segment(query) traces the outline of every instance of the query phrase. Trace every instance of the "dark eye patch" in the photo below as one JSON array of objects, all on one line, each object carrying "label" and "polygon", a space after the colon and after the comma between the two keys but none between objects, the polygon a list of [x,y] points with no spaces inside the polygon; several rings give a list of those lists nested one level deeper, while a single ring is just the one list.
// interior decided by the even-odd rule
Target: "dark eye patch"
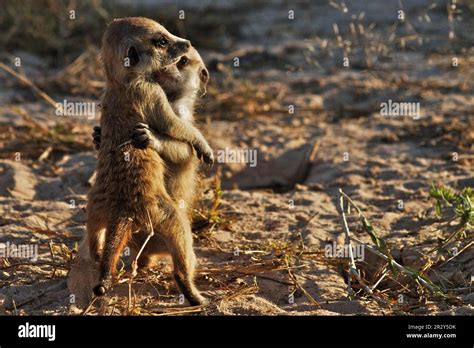
[{"label": "dark eye patch", "polygon": [[169,42],[166,38],[162,37],[161,38],[153,39],[151,41],[152,45],[156,47],[165,47],[167,46]]}]

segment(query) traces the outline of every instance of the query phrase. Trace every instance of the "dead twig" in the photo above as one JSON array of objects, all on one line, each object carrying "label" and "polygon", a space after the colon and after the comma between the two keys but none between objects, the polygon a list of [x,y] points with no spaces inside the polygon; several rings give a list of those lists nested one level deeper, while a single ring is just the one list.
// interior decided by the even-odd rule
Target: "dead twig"
[{"label": "dead twig", "polygon": [[351,276],[354,276],[360,285],[369,296],[373,297],[376,301],[385,305],[386,303],[385,301],[374,294],[372,290],[365,282],[361,277],[359,272],[357,269],[353,254],[353,247],[351,241],[351,237],[345,213],[344,204],[344,200],[343,191],[339,188],[339,199],[340,207],[346,239],[346,242],[349,248],[348,247],[350,261],[349,264],[348,289],[350,295],[354,294],[353,290],[351,286]]},{"label": "dead twig", "polygon": [[233,299],[234,299],[240,296],[253,294],[257,292],[258,291],[258,287],[255,282],[254,284],[253,284],[249,286],[244,286],[239,288],[234,292],[228,295],[227,295],[220,299],[219,303]]},{"label": "dead twig", "polygon": [[417,270],[402,266],[394,260],[385,241],[377,235],[376,231],[357,205],[340,189],[339,190],[340,195],[347,199],[350,204],[355,208],[359,216],[359,219],[363,225],[364,229],[370,236],[375,246],[370,245],[363,242],[353,236],[348,235],[351,240],[361,244],[378,256],[387,261],[391,268],[397,270],[413,279],[418,284],[425,287],[435,294],[444,298],[451,298],[451,296],[447,295],[440,287],[433,283],[430,279],[423,275]]},{"label": "dead twig", "polygon": [[46,265],[51,266],[57,268],[63,268],[68,269],[68,265],[64,264],[55,263],[44,261],[46,262],[21,262],[13,264],[7,265],[9,266],[0,267],[0,270],[5,270],[16,267],[23,266],[37,266]]},{"label": "dead twig", "polygon": [[95,296],[94,297],[87,307],[85,309],[81,314],[81,316],[85,316],[89,310],[93,307],[94,303],[101,297]]},{"label": "dead twig", "polygon": [[[431,281],[424,277],[419,275],[415,270],[412,270],[397,263],[396,261],[392,260],[392,266],[393,266],[403,273],[406,274],[415,279],[415,281],[419,282],[430,290],[434,293],[438,293],[442,295],[443,298],[448,296],[437,286],[431,282]],[[370,245],[364,244],[367,248],[380,257],[389,262],[389,258],[374,247]],[[363,242],[354,237],[351,238],[356,242],[363,243]]]},{"label": "dead twig", "polygon": [[202,306],[198,307],[194,306],[182,309],[184,308],[179,308],[179,310],[176,310],[168,309],[161,313],[148,312],[150,315],[155,316],[168,316],[185,314],[190,313],[196,313],[201,312],[203,311],[205,306]]},{"label": "dead twig", "polygon": [[301,291],[309,300],[312,303],[320,308],[322,308],[319,302],[310,295],[301,285],[298,281],[295,276],[291,271],[288,259],[286,257],[285,260],[287,267],[287,271],[290,278],[293,282],[293,285]]},{"label": "dead twig", "polygon": [[474,244],[474,241],[471,241],[459,251],[440,265],[438,266],[441,267],[445,265],[451,261],[456,257],[460,255],[460,254],[466,250],[471,246]]},{"label": "dead twig", "polygon": [[154,231],[153,226],[150,215],[149,216],[149,212],[147,209],[147,215],[150,226],[150,232],[141,247],[135,258],[132,262],[132,270],[131,274],[129,278],[128,287],[129,291],[128,296],[128,306],[129,312],[131,309],[131,296],[132,288],[131,286],[133,278],[137,275],[138,265],[138,260],[147,244],[149,241],[154,235]]},{"label": "dead twig", "polygon": [[56,104],[57,104],[50,96],[40,89],[29,79],[25,76],[16,72],[12,69],[3,63],[0,62],[0,68],[2,69],[16,78],[24,84],[31,88],[35,92],[49,104],[54,108],[56,108]]}]

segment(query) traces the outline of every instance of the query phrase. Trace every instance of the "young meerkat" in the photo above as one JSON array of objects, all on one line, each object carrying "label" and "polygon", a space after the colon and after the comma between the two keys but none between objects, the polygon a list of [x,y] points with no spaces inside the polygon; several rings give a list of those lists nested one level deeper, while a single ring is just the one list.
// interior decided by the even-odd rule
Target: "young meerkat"
[{"label": "young meerkat", "polygon": [[156,22],[145,18],[134,17],[115,20],[109,25],[103,37],[102,54],[107,80],[106,91],[102,100],[101,130],[102,134],[98,160],[96,181],[89,194],[87,206],[87,233],[85,242],[89,247],[89,254],[100,262],[100,281],[93,291],[97,295],[103,295],[111,286],[120,254],[134,232],[154,229],[172,257],[175,281],[192,306],[207,302],[194,285],[195,256],[192,246],[192,234],[185,212],[179,209],[167,191],[164,178],[165,166],[162,158],[151,148],[139,149],[127,143],[134,128],[139,123],[149,124],[153,128],[174,139],[189,143],[206,162],[213,163],[212,151],[200,132],[176,116],[162,88],[153,79],[154,73],[178,61],[190,49],[190,43],[173,35]]},{"label": "young meerkat", "polygon": [[[197,171],[200,161],[194,156],[192,148],[186,143],[175,140],[151,129],[145,124],[139,123],[132,134],[132,143],[135,147],[142,148],[150,147],[158,153],[165,161],[166,167],[165,182],[168,193],[180,209],[186,210],[187,224],[191,225],[191,216],[197,185]],[[184,121],[193,124],[196,99],[205,94],[207,84],[209,80],[209,74],[201,57],[195,48],[191,47],[178,63],[166,67],[153,75],[153,80],[160,84],[167,96],[174,111]],[[150,267],[156,265],[157,257],[167,252],[166,247],[157,235],[149,241],[138,261],[141,267]],[[136,253],[147,237],[147,232],[142,231],[133,235],[130,245],[133,251],[132,255]],[[93,139],[96,149],[100,149],[101,133],[100,127],[94,127]]]}]

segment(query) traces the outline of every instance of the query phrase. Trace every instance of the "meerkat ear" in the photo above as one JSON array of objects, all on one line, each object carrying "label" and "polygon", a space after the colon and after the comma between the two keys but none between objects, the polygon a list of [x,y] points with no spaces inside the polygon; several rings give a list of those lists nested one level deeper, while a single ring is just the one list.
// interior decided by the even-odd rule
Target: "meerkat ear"
[{"label": "meerkat ear", "polygon": [[205,68],[202,68],[199,74],[200,79],[201,83],[200,89],[201,95],[201,97],[205,95],[207,92],[207,85],[209,81],[210,78],[208,70],[204,67]]},{"label": "meerkat ear", "polygon": [[126,58],[128,58],[128,63],[129,61],[130,66],[135,66],[139,61],[139,55],[137,50],[134,46],[130,46],[127,51]]},{"label": "meerkat ear", "polygon": [[202,68],[200,72],[200,76],[201,82],[202,82],[207,85],[207,84],[209,80],[210,79],[208,70],[206,68]]}]

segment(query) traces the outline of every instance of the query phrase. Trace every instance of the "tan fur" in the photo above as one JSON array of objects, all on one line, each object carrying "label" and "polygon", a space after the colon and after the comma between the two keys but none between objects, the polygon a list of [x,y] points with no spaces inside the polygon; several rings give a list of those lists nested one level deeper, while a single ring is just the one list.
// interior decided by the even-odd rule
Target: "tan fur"
[{"label": "tan fur", "polygon": [[[195,262],[190,224],[185,213],[177,207],[176,203],[168,194],[165,182],[165,166],[162,158],[152,148],[138,149],[129,144],[120,146],[129,139],[136,123],[145,123],[175,139],[191,143],[200,154],[212,153],[205,140],[197,130],[177,117],[168,101],[162,88],[150,79],[154,72],[176,62],[183,53],[182,40],[172,35],[156,22],[145,18],[125,18],[112,22],[104,35],[102,53],[107,79],[107,89],[102,101],[101,133],[102,139],[98,157],[97,176],[96,182],[90,192],[87,207],[87,240],[91,255],[101,262],[100,284],[93,290],[99,295],[110,288],[120,254],[134,232],[150,230],[148,214],[161,243],[172,256],[175,280],[190,303],[194,305],[206,302],[194,285],[193,279]],[[135,57],[130,52],[132,47],[138,54],[139,60],[136,65],[126,67],[122,64],[124,56]],[[151,44],[152,40],[166,37],[170,44],[166,50]],[[105,244],[99,243],[105,227]]]},{"label": "tan fur", "polygon": [[[152,145],[165,161],[167,167],[165,180],[167,191],[180,209],[184,211],[187,219],[186,223],[190,224],[195,197],[198,177],[197,172],[199,161],[193,154],[192,149],[186,144],[155,132],[150,132],[148,136],[152,138]],[[186,122],[193,124],[194,120],[194,109],[196,98],[204,92],[209,79],[207,70],[197,50],[192,47],[183,57],[187,60],[186,66],[180,62],[159,71],[154,78],[162,86],[169,98],[173,100],[171,104],[177,115]],[[141,266],[150,267],[156,265],[157,257],[165,251],[160,246],[157,240],[144,250],[139,261]],[[138,246],[142,245],[145,235],[138,234],[132,245]]]}]

